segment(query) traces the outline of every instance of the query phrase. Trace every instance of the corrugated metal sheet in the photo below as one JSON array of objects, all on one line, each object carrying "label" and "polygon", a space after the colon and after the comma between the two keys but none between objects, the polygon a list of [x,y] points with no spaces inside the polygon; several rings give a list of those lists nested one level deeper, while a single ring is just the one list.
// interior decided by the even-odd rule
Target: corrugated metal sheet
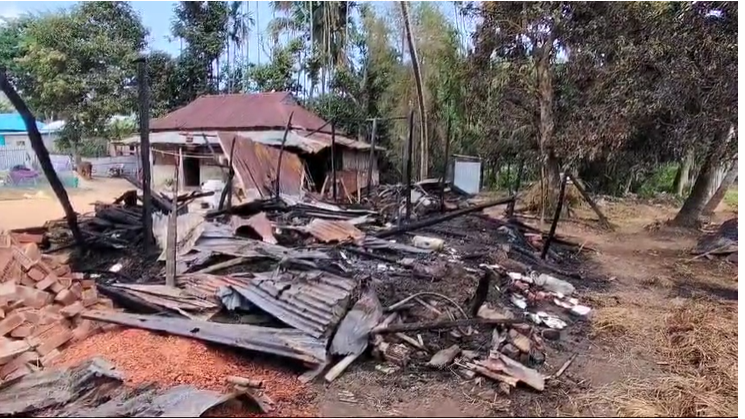
[{"label": "corrugated metal sheet", "polygon": [[347,311],[351,302],[353,293],[358,291],[359,281],[350,278],[346,278],[320,271],[286,272],[278,274],[274,272],[256,274],[246,287],[234,288],[246,299],[268,313],[285,323],[316,338],[328,337]]},{"label": "corrugated metal sheet", "polygon": [[177,318],[110,312],[90,311],[80,314],[82,318],[149,330],[156,331],[219,344],[291,358],[314,364],[319,364],[325,362],[328,339],[318,339],[293,328],[273,328],[239,324],[229,324]]},{"label": "corrugated metal sheet", "polygon": [[[234,154],[233,165],[235,172],[246,191],[254,189],[263,197],[268,197],[273,195],[275,191],[274,185],[277,180],[277,166],[279,162],[280,150],[254,142],[248,138],[229,133],[220,133],[218,136],[224,153],[228,159],[232,149]],[[297,155],[285,150],[281,163],[279,180],[280,184],[280,193],[297,196],[301,194],[304,174],[304,165]]]},{"label": "corrugated metal sheet", "polygon": [[206,274],[193,273],[181,275],[177,278],[177,286],[190,294],[217,301],[215,296],[218,290],[222,287],[233,287],[237,288],[249,286],[251,278],[243,278],[235,276],[225,276]]},{"label": "corrugated metal sheet", "polygon": [[365,237],[365,234],[348,221],[320,219],[316,218],[311,221],[305,228],[306,231],[322,242],[342,242],[350,240],[356,241]]},{"label": "corrugated metal sheet", "polygon": [[148,385],[132,388],[124,384],[122,374],[115,370],[114,365],[102,358],[96,357],[70,368],[64,369],[46,369],[0,385],[0,417],[15,416],[86,417],[199,417],[207,410],[237,397],[239,393],[225,394],[184,385],[162,390],[152,385]]},{"label": "corrugated metal sheet", "polygon": [[150,121],[150,129],[154,131],[195,130],[229,130],[227,131],[285,128],[290,114],[294,112],[292,123],[293,127],[299,127],[310,130],[321,128],[325,123],[323,119],[298,104],[290,92],[271,92],[269,93],[210,95],[200,97],[189,104],[162,117]]}]

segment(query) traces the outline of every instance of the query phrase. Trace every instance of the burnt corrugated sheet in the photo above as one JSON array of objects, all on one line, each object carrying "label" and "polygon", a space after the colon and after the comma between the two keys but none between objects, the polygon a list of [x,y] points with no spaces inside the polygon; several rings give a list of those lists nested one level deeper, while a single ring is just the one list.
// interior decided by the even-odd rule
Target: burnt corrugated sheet
[{"label": "burnt corrugated sheet", "polygon": [[84,312],[81,316],[86,319],[111,323],[142,329],[156,331],[225,345],[294,359],[314,364],[325,362],[328,339],[320,339],[291,328],[282,329],[239,324],[227,324],[203,321],[145,315],[96,311]]},{"label": "burnt corrugated sheet", "polygon": [[315,338],[329,337],[335,327],[339,323],[349,307],[354,295],[359,290],[359,281],[320,271],[288,272],[278,273],[272,272],[255,274],[245,287],[234,287],[244,298],[281,321]]},{"label": "burnt corrugated sheet", "polygon": [[365,234],[348,221],[338,220],[330,220],[315,218],[306,227],[307,232],[322,242],[342,242],[350,240],[356,241],[365,237]]},{"label": "burnt corrugated sheet", "polygon": [[47,369],[0,384],[0,416],[28,416],[41,415],[51,417],[199,417],[209,409],[236,397],[238,393],[232,394],[224,394],[183,385],[164,390],[151,386],[132,388],[124,385],[122,376],[113,365],[104,359],[97,357],[70,368],[62,369]]},{"label": "burnt corrugated sheet", "polygon": [[[275,193],[275,185],[278,177],[277,172],[277,166],[279,162],[280,150],[253,141],[249,138],[240,136],[233,133],[219,132],[218,137],[223,151],[228,159],[232,148],[233,152],[233,168],[245,190],[254,189],[259,192],[261,197],[269,197]],[[295,196],[301,195],[304,172],[304,165],[297,155],[285,150],[282,157],[279,177],[280,187],[280,193]]]},{"label": "burnt corrugated sheet", "polygon": [[247,287],[252,278],[243,278],[232,276],[223,276],[207,274],[193,273],[191,274],[185,274],[177,277],[177,286],[183,289],[192,295],[196,295],[206,299],[216,300],[215,296],[218,290],[222,287]]}]

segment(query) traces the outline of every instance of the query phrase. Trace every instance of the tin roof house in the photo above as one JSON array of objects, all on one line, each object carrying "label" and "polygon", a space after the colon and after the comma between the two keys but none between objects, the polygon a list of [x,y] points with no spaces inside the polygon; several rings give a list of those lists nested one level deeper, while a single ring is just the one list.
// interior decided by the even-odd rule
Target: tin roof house
[{"label": "tin roof house", "polygon": [[[202,96],[185,106],[150,122],[151,161],[154,186],[161,186],[174,177],[176,164],[181,161],[181,185],[188,187],[198,186],[208,180],[225,180],[226,168],[232,151],[236,178],[244,189],[259,189],[254,192],[261,196],[267,195],[268,179],[274,181],[279,152],[288,120],[292,113],[292,123],[286,140],[280,178],[300,180],[300,188],[320,190],[330,175],[332,153],[336,163],[337,177],[349,195],[360,185],[366,184],[371,145],[336,132],[334,153],[331,152],[332,138],[330,125],[317,115],[301,106],[290,92],[271,92],[269,93],[212,95]],[[124,146],[139,145],[139,135],[122,140]],[[280,180],[284,192],[294,194],[299,189],[297,184],[285,190],[285,181]],[[378,182],[377,160],[373,159],[373,184]],[[296,175],[285,175],[285,169]]]}]

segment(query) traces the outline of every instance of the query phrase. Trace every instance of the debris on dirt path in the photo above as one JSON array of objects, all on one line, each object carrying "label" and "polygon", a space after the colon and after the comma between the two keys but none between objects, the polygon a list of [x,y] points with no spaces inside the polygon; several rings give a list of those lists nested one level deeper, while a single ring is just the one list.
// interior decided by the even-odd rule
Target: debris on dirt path
[{"label": "debris on dirt path", "polygon": [[697,258],[705,257],[710,258],[717,256],[726,258],[729,262],[737,263],[738,243],[738,232],[737,228],[738,222],[738,218],[736,217],[723,222],[716,230],[708,232],[701,237],[696,246],[691,252]]},{"label": "debris on dirt path", "polygon": [[[33,373],[8,382],[0,389],[0,416],[13,416],[98,417],[199,417],[209,409],[240,397],[241,392],[223,393],[200,389],[187,385],[179,385],[163,390],[147,385],[130,388],[124,385],[122,375],[113,364],[98,356],[66,369],[51,369]],[[97,391],[89,391],[93,387]]]},{"label": "debris on dirt path", "polygon": [[[320,201],[309,194],[303,197],[281,196],[252,201],[204,214],[178,208],[176,246],[178,258],[175,287],[163,285],[163,275],[132,277],[110,274],[98,276],[99,286],[126,312],[90,311],[82,314],[82,319],[132,328],[103,335],[120,347],[108,354],[106,340],[78,342],[61,359],[78,362],[100,352],[127,373],[124,380],[149,381],[164,387],[186,384],[210,390],[233,391],[235,384],[226,383],[225,376],[242,376],[265,383],[260,391],[244,385],[238,388],[268,414],[307,414],[283,409],[288,404],[283,392],[298,390],[289,397],[303,398],[302,384],[322,375],[329,383],[341,375],[351,364],[368,362],[368,353],[377,358],[375,370],[393,379],[400,374],[439,374],[449,370],[469,380],[493,379],[494,391],[521,383],[541,392],[544,387],[544,365],[549,349],[560,350],[562,331],[591,315],[591,308],[580,304],[573,281],[581,277],[577,246],[559,239],[543,259],[540,252],[547,234],[512,219],[496,219],[478,213],[486,207],[512,202],[512,197],[477,204],[460,195],[447,195],[445,205],[425,182],[411,191],[415,208],[409,221],[402,220],[400,189],[380,187],[359,204],[345,205]],[[206,341],[291,360],[308,370],[302,375],[276,371],[270,374],[237,368],[227,371],[204,360],[186,365],[179,356],[190,352],[161,343],[166,353],[152,345],[153,334],[146,330],[160,332],[181,345],[195,345],[217,356]],[[135,235],[138,219],[125,218],[133,228],[127,229],[111,220],[139,212],[134,196],[122,203],[100,206],[100,212],[110,225],[96,221],[98,239],[115,248],[123,229]],[[162,249],[165,245],[164,214],[153,213],[153,234]],[[50,240],[47,235],[62,237],[57,228],[32,241]],[[240,414],[227,407],[219,408],[227,415]],[[159,354],[147,363],[138,356]],[[194,364],[205,369],[192,374]],[[443,207],[454,211],[436,214]],[[162,271],[162,257],[155,265]],[[395,201],[391,210],[385,200]]]},{"label": "debris on dirt path", "polygon": [[[66,367],[75,365],[91,357],[98,355],[110,360],[123,374],[123,379],[128,386],[134,387],[152,382],[160,388],[168,388],[180,385],[189,385],[201,389],[223,392],[232,392],[233,384],[227,381],[227,376],[239,376],[262,382],[263,388],[276,405],[272,415],[291,416],[313,416],[313,408],[302,403],[308,396],[306,386],[299,382],[294,371],[269,364],[219,347],[211,346],[197,340],[158,334],[138,329],[118,329],[105,332],[73,345],[54,362],[55,366]],[[257,415],[245,408],[240,412],[245,415]]]}]

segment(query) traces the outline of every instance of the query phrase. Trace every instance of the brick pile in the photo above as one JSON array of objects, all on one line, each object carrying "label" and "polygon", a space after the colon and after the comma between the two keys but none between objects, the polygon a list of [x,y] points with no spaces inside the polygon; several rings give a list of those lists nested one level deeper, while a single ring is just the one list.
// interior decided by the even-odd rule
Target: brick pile
[{"label": "brick pile", "polygon": [[81,318],[80,314],[87,309],[113,309],[112,301],[98,296],[94,280],[84,279],[83,274],[73,273],[63,259],[41,254],[34,240],[24,243],[26,237],[10,235],[0,231],[0,383],[41,369],[59,355],[66,345],[84,339],[101,328],[101,324]]}]

